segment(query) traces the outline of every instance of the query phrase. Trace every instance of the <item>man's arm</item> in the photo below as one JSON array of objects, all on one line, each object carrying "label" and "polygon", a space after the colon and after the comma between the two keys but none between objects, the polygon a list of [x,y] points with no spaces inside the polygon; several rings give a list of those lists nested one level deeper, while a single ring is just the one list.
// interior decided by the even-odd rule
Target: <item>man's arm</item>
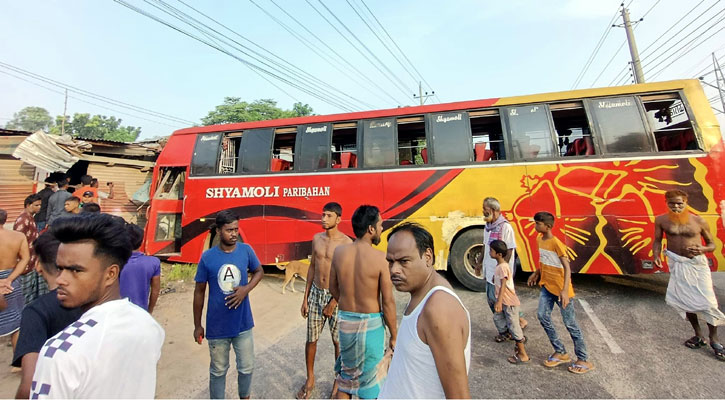
[{"label": "man's arm", "polygon": [[338,257],[339,246],[335,251],[331,262],[330,271],[329,289],[332,297],[334,299],[339,303],[340,297],[340,291],[338,286],[338,282],[336,270],[336,265],[338,262],[339,255]]},{"label": "man's arm", "polygon": [[30,352],[32,353],[27,353],[22,357],[21,366],[22,371],[21,380],[15,396],[16,399],[29,399],[32,380],[35,372],[35,368],[38,358],[38,352]]},{"label": "man's arm", "polygon": [[571,272],[569,260],[567,256],[559,256],[564,269],[565,274],[564,278],[564,282],[562,291],[560,295],[561,301],[561,306],[564,310],[568,305],[570,300],[569,295],[569,288],[571,284]]},{"label": "man's arm", "polygon": [[204,337],[204,329],[201,325],[201,317],[203,309],[205,292],[206,292],[207,282],[196,282],[194,293],[193,306],[194,335],[194,340],[201,344],[202,340]]},{"label": "man's arm", "polygon": [[315,274],[315,240],[313,237],[312,244],[312,248],[313,254],[312,254],[305,285],[305,289],[302,303],[301,308],[301,314],[303,318],[307,318],[308,312],[308,298],[311,288]]},{"label": "man's arm", "polygon": [[659,218],[655,218],[655,226],[653,246],[652,245],[654,263],[658,268],[662,268],[661,254],[663,233],[662,227],[660,221],[659,223]]},{"label": "man's arm", "polygon": [[19,260],[10,275],[5,279],[0,279],[0,293],[5,294],[13,292],[12,284],[14,280],[22,274],[26,267],[30,259],[29,249],[27,240],[23,237],[19,251]]},{"label": "man's arm", "polygon": [[494,307],[494,311],[498,313],[503,311],[502,306],[503,308],[503,292],[508,289],[507,288],[506,286],[508,278],[507,276],[506,276],[501,279],[501,287]]},{"label": "man's arm", "polygon": [[151,278],[150,285],[150,294],[149,299],[148,312],[151,314],[153,311],[157,302],[160,292],[160,276],[158,275]]},{"label": "man's arm", "polygon": [[382,306],[385,323],[387,325],[391,335],[389,343],[391,349],[394,350],[397,338],[397,317],[395,300],[392,291],[392,283],[389,270],[387,265],[381,265],[381,272],[379,276],[379,285],[382,297]]},{"label": "man's arm", "polygon": [[464,310],[456,299],[446,293],[440,292],[433,294],[427,302],[418,320],[418,334],[421,340],[429,346],[435,362],[436,367],[446,398],[470,398],[470,392],[464,352],[468,335],[470,335],[468,319]]},{"label": "man's arm", "polygon": [[701,229],[701,235],[705,242],[705,246],[700,245],[696,250],[699,253],[695,255],[703,254],[706,252],[713,252],[715,249],[715,244],[707,223],[704,219],[700,217],[699,222]]}]

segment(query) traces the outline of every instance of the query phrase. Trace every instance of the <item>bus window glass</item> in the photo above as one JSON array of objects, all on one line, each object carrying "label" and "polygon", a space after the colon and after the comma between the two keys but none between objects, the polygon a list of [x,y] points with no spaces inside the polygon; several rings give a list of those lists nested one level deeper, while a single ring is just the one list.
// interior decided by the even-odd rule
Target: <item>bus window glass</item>
[{"label": "bus window glass", "polygon": [[557,144],[559,155],[563,157],[591,155],[596,154],[595,148],[590,128],[585,110],[582,103],[578,102],[563,103],[553,104],[549,105],[556,132]]},{"label": "bus window glass", "polygon": [[603,146],[602,152],[611,153],[647,152],[653,150],[650,140],[635,97],[628,96],[610,98],[592,99],[587,100],[589,109],[592,113],[593,121],[601,137],[601,142]]},{"label": "bus window glass", "polygon": [[425,124],[423,117],[406,117],[397,119],[397,125],[398,133],[397,137],[398,145],[398,159],[400,165],[420,165],[428,163],[428,159]]},{"label": "bus window glass", "polygon": [[330,167],[329,165],[332,124],[321,124],[319,125],[303,125],[298,127],[298,132],[296,142],[296,157],[295,170],[304,171],[313,171]]},{"label": "bus window glass", "polygon": [[694,130],[684,104],[677,93],[671,93],[669,94],[661,94],[642,96],[641,99],[645,108],[649,123],[653,130],[658,151],[701,150],[696,138]]},{"label": "bus window glass", "polygon": [[520,159],[547,158],[555,156],[548,115],[548,111],[546,105],[533,105],[529,106],[523,106],[506,108],[506,112],[508,125],[511,134],[512,146],[515,157]]},{"label": "bus window glass", "polygon": [[433,156],[436,164],[444,164],[464,162],[470,162],[472,158],[471,137],[471,130],[469,120],[469,116],[467,112],[453,112],[451,113],[437,113],[428,115],[428,126],[430,130],[431,143]]},{"label": "bus window glass", "polygon": [[212,175],[216,172],[216,168],[219,151],[220,142],[222,137],[222,133],[212,133],[208,134],[199,134],[197,137],[191,164],[191,175]]},{"label": "bus window glass", "polygon": [[174,199],[178,200],[183,199],[184,189],[184,184],[186,168],[184,167],[161,167],[159,174],[159,181],[154,196],[155,199]]},{"label": "bus window glass", "polygon": [[266,129],[257,129],[244,131],[241,140],[241,147],[239,152],[240,156],[239,161],[239,172],[244,173],[255,173],[266,172],[270,163],[270,155],[272,146],[272,142],[274,138],[274,129],[270,128]]},{"label": "bus window glass", "polygon": [[270,162],[270,171],[275,172],[290,170],[293,168],[295,159],[294,149],[295,149],[296,128],[282,128],[275,130],[272,158]]},{"label": "bus window glass", "polygon": [[397,149],[396,138],[397,127],[394,119],[389,119],[369,120],[363,121],[363,162],[365,167],[377,167],[392,166],[396,165],[396,156],[395,149]]},{"label": "bus window glass", "polygon": [[238,132],[233,137],[228,134],[225,134],[222,139],[220,153],[219,152],[218,174],[233,174],[236,172],[238,153],[240,146],[241,139]]},{"label": "bus window glass", "polygon": [[161,213],[157,215],[157,220],[155,236],[155,241],[169,241],[181,239],[181,214],[175,213]]},{"label": "bus window glass", "polygon": [[506,159],[506,153],[504,143],[502,126],[498,110],[483,110],[481,111],[474,111],[469,113],[471,132],[472,136],[471,140],[474,152],[474,158],[475,162],[483,162],[495,160],[502,160]]},{"label": "bus window glass", "polygon": [[332,168],[340,168],[344,169],[357,167],[357,123],[353,122],[333,126],[332,141],[331,149],[332,155],[331,163]]}]

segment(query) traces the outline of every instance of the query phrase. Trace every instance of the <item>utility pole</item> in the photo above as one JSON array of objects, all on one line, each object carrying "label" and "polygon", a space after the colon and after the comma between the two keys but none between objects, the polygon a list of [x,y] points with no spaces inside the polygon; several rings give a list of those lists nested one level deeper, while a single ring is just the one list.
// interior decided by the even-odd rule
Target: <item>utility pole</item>
[{"label": "utility pole", "polygon": [[420,100],[420,105],[423,105],[427,99],[427,98],[431,97],[435,95],[435,93],[433,90],[429,95],[427,91],[423,95],[422,84],[419,80],[419,91],[418,95],[414,94],[413,93],[413,98],[416,99],[416,98]]},{"label": "utility pole", "polygon": [[61,135],[64,135],[64,129],[66,120],[67,106],[68,91],[69,90],[65,89],[65,95],[64,108],[62,122],[61,131]]},{"label": "utility pole", "polygon": [[[622,3],[622,10],[623,26],[625,29],[629,46],[634,74],[635,79],[635,83],[645,83],[644,77],[637,47],[633,32],[632,25],[630,21],[628,8],[624,7],[624,3]],[[642,18],[635,22],[642,22]],[[618,26],[617,24],[612,26]]]},{"label": "utility pole", "polygon": [[714,51],[712,54],[713,62],[713,66],[715,74],[718,91],[723,109],[725,112],[725,100],[723,96],[723,90],[725,90],[725,87],[723,87],[721,87],[721,80],[723,85],[725,86],[725,75],[724,77],[718,61],[716,57]]}]

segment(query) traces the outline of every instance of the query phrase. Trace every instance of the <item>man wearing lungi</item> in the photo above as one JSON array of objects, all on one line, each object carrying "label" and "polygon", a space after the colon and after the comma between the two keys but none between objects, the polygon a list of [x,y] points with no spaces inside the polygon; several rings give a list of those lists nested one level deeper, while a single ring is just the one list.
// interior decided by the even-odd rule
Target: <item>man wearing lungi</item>
[{"label": "man wearing lungi", "polygon": [[25,269],[30,259],[28,243],[24,234],[13,230],[4,229],[3,225],[7,222],[7,211],[0,209],[0,294],[4,294],[7,305],[0,313],[0,337],[11,335],[11,341],[14,352],[18,337],[22,311],[25,301],[18,278]]},{"label": "man wearing lungi", "polygon": [[[376,398],[385,379],[397,333],[396,309],[392,291],[392,283],[385,254],[372,247],[380,243],[382,231],[382,220],[377,206],[362,205],[354,213],[351,221],[356,239],[353,243],[338,246],[333,255],[330,276],[330,292],[339,304],[338,321],[338,331],[340,346],[340,354],[335,363],[336,380],[339,388],[334,398],[348,398],[355,396],[362,398]],[[385,351],[385,330],[383,324],[383,318],[390,332],[389,351]]]},{"label": "man wearing lungi", "polygon": [[684,342],[685,346],[695,349],[706,345],[698,319],[698,313],[704,318],[708,326],[710,345],[719,360],[725,361],[725,351],[717,336],[717,326],[725,324],[725,315],[718,308],[717,300],[714,292],[708,260],[704,253],[715,251],[715,245],[707,223],[703,218],[687,210],[688,194],[679,190],[670,190],[664,194],[669,212],[655,218],[655,236],[653,246],[654,263],[658,268],[662,268],[661,257],[663,232],[667,239],[667,248],[664,253],[667,257],[670,271],[670,278],[666,295],[666,303],[688,318],[696,335]]}]

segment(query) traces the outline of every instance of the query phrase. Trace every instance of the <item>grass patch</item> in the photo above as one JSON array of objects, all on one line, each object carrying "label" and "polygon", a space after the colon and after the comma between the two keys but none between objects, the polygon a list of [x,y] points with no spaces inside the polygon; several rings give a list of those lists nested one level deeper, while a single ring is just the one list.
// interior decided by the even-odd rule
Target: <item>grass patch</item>
[{"label": "grass patch", "polygon": [[172,264],[166,263],[162,263],[162,286],[169,282],[184,281],[188,282],[193,280],[196,273],[197,265],[195,264],[186,264],[176,263]]}]

